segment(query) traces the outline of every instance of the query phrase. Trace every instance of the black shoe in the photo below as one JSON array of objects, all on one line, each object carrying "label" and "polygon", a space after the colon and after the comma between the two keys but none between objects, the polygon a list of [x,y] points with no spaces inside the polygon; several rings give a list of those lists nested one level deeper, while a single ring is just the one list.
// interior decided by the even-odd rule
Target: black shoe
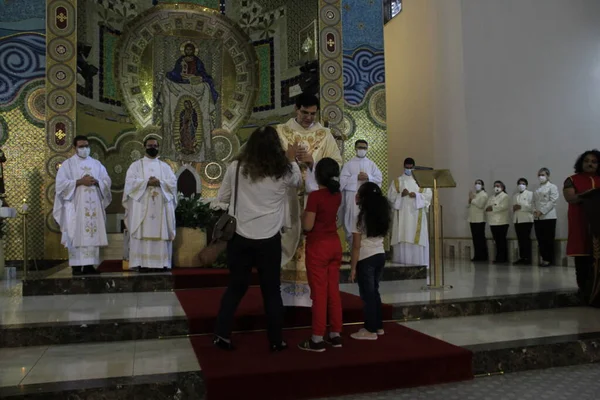
[{"label": "black shoe", "polygon": [[92,274],[96,274],[97,272],[95,268],[91,265],[85,265],[82,270],[83,274],[87,275]]},{"label": "black shoe", "polygon": [[280,352],[285,350],[288,349],[288,346],[286,342],[283,341],[279,344],[271,344],[270,347],[270,351],[273,352]]},{"label": "black shoe", "polygon": [[213,340],[213,345],[223,350],[230,351],[234,350],[235,348],[231,342],[231,341],[228,342],[224,340],[218,336],[215,336]]},{"label": "black shoe", "polygon": [[305,351],[318,352],[322,352],[326,351],[326,345],[324,341],[318,342],[319,343],[313,342],[313,340],[312,339],[308,339],[298,345],[298,348]]},{"label": "black shoe", "polygon": [[324,341],[326,344],[331,346],[335,348],[341,348],[342,346],[342,340],[341,336],[337,336],[333,337],[329,336],[325,336],[327,337],[324,337]]},{"label": "black shoe", "polygon": [[78,276],[83,274],[81,266],[73,266],[72,269],[72,275],[74,276]]}]

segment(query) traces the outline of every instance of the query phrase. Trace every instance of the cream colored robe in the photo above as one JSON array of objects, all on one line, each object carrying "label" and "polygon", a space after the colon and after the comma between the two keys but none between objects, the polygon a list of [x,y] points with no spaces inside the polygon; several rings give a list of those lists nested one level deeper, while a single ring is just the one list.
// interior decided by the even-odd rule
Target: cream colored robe
[{"label": "cream colored robe", "polygon": [[[171,268],[172,250],[172,243],[176,235],[175,210],[177,203],[177,184],[175,175],[169,165],[157,159],[152,159],[146,157],[131,164],[127,172],[123,197],[123,206],[125,210],[125,223],[129,233],[129,268]],[[161,185],[157,187],[148,186],[148,180],[152,175],[160,181]]]},{"label": "cream colored robe", "polygon": [[[99,265],[100,261],[99,248],[108,245],[105,222],[106,218],[105,210],[111,202],[112,198],[111,189],[111,180],[104,166],[98,161],[89,156],[84,159],[75,155],[65,161],[58,171],[56,179],[55,198],[53,210],[53,215],[62,232],[61,243],[69,250],[69,266]],[[98,186],[76,186],[76,181],[86,175],[90,175],[98,181]]]},{"label": "cream colored robe", "polygon": [[[286,221],[282,238],[282,298],[285,306],[299,306],[310,307],[312,303],[306,274],[305,255],[305,244],[301,228],[301,216],[305,206],[308,193],[315,190],[314,172],[303,166],[302,171],[304,183],[299,189],[292,189],[288,191],[289,201],[286,213]],[[342,158],[336,142],[329,129],[325,128],[319,123],[314,123],[311,128],[305,129],[292,118],[287,123],[276,126],[284,149],[288,148],[288,144],[297,143],[303,144],[313,156],[315,164],[321,159],[329,157],[342,164]]]}]

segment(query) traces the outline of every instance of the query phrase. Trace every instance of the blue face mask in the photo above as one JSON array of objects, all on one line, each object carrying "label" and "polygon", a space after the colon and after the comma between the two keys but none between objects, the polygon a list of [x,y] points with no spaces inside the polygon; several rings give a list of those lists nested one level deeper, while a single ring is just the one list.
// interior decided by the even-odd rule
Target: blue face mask
[{"label": "blue face mask", "polygon": [[405,173],[406,176],[412,176],[412,170],[410,169],[405,169],[404,173]]}]

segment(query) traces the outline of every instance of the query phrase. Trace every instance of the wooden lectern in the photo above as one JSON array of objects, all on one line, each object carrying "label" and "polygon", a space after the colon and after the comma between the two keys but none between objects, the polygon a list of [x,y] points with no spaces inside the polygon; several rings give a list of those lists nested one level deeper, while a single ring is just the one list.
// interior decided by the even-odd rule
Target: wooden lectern
[{"label": "wooden lectern", "polygon": [[429,224],[433,229],[429,230],[430,244],[430,261],[429,276],[427,289],[442,289],[451,288],[451,286],[446,286],[444,280],[443,255],[443,235],[442,208],[439,201],[439,196],[438,189],[443,188],[455,188],[456,184],[449,170],[414,170],[413,175],[420,188],[431,188],[433,193],[430,209],[430,215]]},{"label": "wooden lectern", "polygon": [[596,307],[600,307],[600,189],[593,189],[579,195],[583,202],[583,206],[589,225],[590,233],[592,237],[592,244],[593,266],[587,278],[586,287],[583,289],[585,297],[590,305]]}]

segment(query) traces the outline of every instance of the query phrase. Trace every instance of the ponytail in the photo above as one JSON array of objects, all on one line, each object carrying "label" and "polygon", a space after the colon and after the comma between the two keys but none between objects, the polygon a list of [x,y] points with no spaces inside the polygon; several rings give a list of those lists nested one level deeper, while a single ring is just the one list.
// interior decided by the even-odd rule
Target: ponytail
[{"label": "ponytail", "polygon": [[339,183],[340,169],[339,164],[331,158],[322,158],[317,164],[315,170],[315,177],[318,184],[327,188],[331,194],[340,193],[340,181]]},{"label": "ponytail", "polygon": [[332,194],[339,193],[340,191],[340,183],[338,178],[336,177],[334,177],[329,180],[326,185],[324,185],[329,191]]}]

